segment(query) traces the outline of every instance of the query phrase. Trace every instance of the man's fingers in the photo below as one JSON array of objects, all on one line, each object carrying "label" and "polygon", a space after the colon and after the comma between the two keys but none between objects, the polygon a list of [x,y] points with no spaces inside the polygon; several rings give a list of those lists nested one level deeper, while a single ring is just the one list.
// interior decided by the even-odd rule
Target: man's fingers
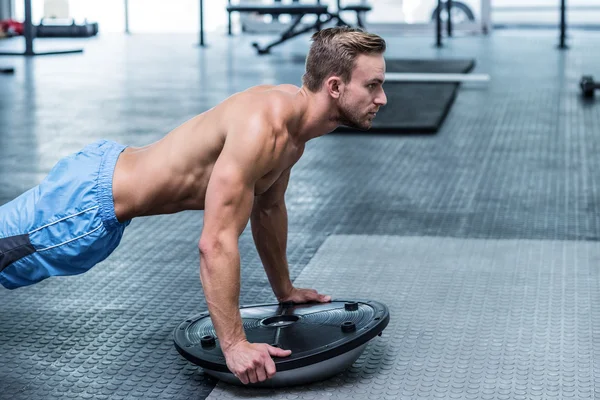
[{"label": "man's fingers", "polygon": [[331,301],[331,297],[329,295],[325,295],[319,294],[317,290],[313,289],[305,289],[305,296],[306,300],[310,301],[327,302]]},{"label": "man's fingers", "polygon": [[281,349],[271,346],[269,346],[268,349],[269,353],[271,356],[282,357],[288,357],[290,354],[291,356],[291,350],[285,350]]},{"label": "man's fingers", "polygon": [[258,381],[259,382],[261,382],[267,379],[267,374],[264,366],[261,366],[257,368],[256,373]]},{"label": "man's fingers", "polygon": [[327,295],[319,295],[319,301],[324,302],[330,302],[331,300],[331,296]]},{"label": "man's fingers", "polygon": [[252,369],[248,371],[247,372],[248,378],[251,383],[257,383],[258,381],[256,370],[257,369]]},{"label": "man's fingers", "polygon": [[240,373],[236,375],[239,380],[245,385],[249,383],[249,381],[248,377],[246,373]]},{"label": "man's fingers", "polygon": [[287,300],[296,304],[300,304],[310,302],[321,302],[323,303],[331,301],[331,296],[319,294],[317,290],[311,289],[305,288],[307,289],[295,289],[292,295]]},{"label": "man's fingers", "polygon": [[275,374],[276,373],[276,369],[274,361],[272,359],[268,359],[265,364],[265,368],[266,374],[268,379],[272,378]]}]

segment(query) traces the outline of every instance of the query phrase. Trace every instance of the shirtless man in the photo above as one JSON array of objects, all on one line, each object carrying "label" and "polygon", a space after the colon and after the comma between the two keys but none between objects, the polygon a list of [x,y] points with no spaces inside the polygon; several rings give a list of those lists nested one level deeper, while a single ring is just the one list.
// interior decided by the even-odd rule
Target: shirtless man
[{"label": "shirtless man", "polygon": [[302,155],[307,141],[332,131],[341,124],[368,130],[379,108],[387,103],[382,85],[385,75],[385,41],[379,36],[348,27],[335,27],[314,33],[302,85],[258,86],[234,95],[215,107],[193,118],[154,143],[140,148],[129,147],[108,141],[99,141],[59,161],[41,183],[0,208],[0,284],[11,289],[33,284],[51,276],[81,274],[104,259],[118,246],[125,228],[134,217],[180,212],[184,210],[204,210],[204,223],[199,243],[201,281],[210,314],[229,369],[244,384],[263,381],[275,375],[275,364],[270,356],[287,357],[291,352],[262,343],[249,343],[246,339],[239,310],[240,280],[240,260],[238,240],[250,219],[253,237],[273,291],[279,301],[306,302],[310,301],[327,302],[330,298],[313,290],[295,288],[290,280],[286,256],[287,214],[284,196],[292,167]]}]

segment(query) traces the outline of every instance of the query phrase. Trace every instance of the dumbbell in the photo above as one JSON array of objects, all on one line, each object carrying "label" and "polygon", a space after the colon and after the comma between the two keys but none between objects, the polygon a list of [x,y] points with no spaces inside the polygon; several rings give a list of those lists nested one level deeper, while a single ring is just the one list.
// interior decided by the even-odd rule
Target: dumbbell
[{"label": "dumbbell", "polygon": [[584,97],[586,98],[590,98],[594,97],[595,90],[600,88],[600,83],[595,82],[593,78],[593,76],[582,76],[580,83],[580,86]]}]

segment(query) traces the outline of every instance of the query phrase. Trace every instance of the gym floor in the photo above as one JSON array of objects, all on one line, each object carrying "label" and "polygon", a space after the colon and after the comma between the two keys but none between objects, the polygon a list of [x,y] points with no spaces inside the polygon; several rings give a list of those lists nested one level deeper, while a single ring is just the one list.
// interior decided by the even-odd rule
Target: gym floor
[{"label": "gym floor", "polygon": [[[589,398],[600,396],[600,300],[600,214],[600,101],[584,102],[577,86],[581,75],[600,75],[597,45],[600,33],[571,31],[569,51],[557,51],[557,31],[496,32],[488,37],[456,37],[439,50],[433,46],[433,38],[386,35],[389,58],[475,58],[475,73],[490,73],[490,84],[463,84],[441,130],[436,135],[334,134],[311,141],[302,160],[294,168],[287,196],[289,219],[288,259],[295,284],[312,286],[335,297],[371,298],[388,304],[392,318],[382,337],[374,338],[356,364],[339,376],[315,385],[277,391],[238,389],[216,381],[179,355],[173,346],[172,331],[181,321],[206,309],[199,281],[197,242],[203,224],[201,211],[137,219],[127,229],[121,245],[111,257],[84,275],[53,279],[14,292],[0,288],[0,399],[77,399],[332,398],[474,398],[478,399]],[[84,47],[84,54],[30,58],[2,57],[1,64],[17,68],[14,76],[0,74],[0,205],[38,183],[59,159],[102,137],[135,146],[150,143],[198,113],[206,110],[236,91],[261,83],[299,83],[304,66],[296,60],[308,50],[305,36],[274,49],[271,56],[256,57],[249,37],[227,37],[213,33],[205,50],[194,46],[194,35],[109,35],[83,41],[40,40],[35,49]],[[274,301],[248,229],[241,237],[242,273],[242,305]],[[0,42],[2,49],[21,44],[12,40]]]}]

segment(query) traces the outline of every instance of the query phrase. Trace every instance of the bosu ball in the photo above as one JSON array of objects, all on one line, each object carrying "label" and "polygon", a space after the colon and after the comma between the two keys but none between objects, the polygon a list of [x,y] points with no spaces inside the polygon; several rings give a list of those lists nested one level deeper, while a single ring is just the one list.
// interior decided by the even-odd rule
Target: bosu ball
[{"label": "bosu ball", "polygon": [[[289,357],[274,358],[277,373],[269,380],[246,386],[271,387],[279,387],[299,385],[329,378],[350,367],[361,354],[370,340],[382,333],[389,321],[389,310],[384,304],[374,301],[357,301],[335,300],[328,303],[310,303],[304,304],[282,303],[254,305],[239,307],[247,340],[252,343],[265,343],[293,352]],[[189,361],[202,367],[207,374],[231,384],[242,385],[241,381],[229,371],[211,320],[209,314],[205,312],[188,319],[177,327],[174,332],[174,344],[179,353]]]}]

